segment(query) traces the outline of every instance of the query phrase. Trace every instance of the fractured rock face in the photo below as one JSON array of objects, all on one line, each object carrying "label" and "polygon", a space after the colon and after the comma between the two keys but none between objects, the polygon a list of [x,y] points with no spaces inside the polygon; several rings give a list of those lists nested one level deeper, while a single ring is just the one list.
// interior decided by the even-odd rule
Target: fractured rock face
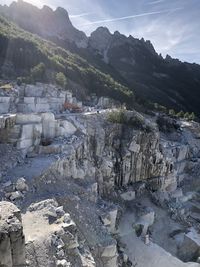
[{"label": "fractured rock face", "polygon": [[[98,182],[97,190],[100,195],[108,195],[115,190],[116,186],[118,188],[134,185],[137,183],[142,183],[143,187],[141,190],[133,189],[133,193],[128,193],[122,196],[129,200],[134,199],[134,191],[136,191],[136,196],[142,190],[146,188],[154,191],[161,190],[171,192],[175,191],[178,184],[184,177],[189,155],[190,147],[186,141],[169,141],[167,136],[161,136],[157,128],[148,132],[133,128],[125,127],[118,124],[108,124],[104,128],[105,120],[95,117],[87,117],[83,117],[77,118],[76,127],[82,131],[84,138],[76,140],[75,144],[67,147],[68,156],[57,161],[51,170],[56,175],[50,179],[55,182],[55,177],[61,181],[61,177],[86,180],[90,179],[93,183]],[[46,183],[48,183],[50,176],[48,175]]]},{"label": "fractured rock face", "polygon": [[[45,267],[63,266],[67,267],[78,266],[82,267],[86,266],[95,267],[95,262],[89,249],[86,254],[85,252],[86,248],[83,243],[80,250],[80,239],[78,239],[78,230],[76,225],[69,213],[65,213],[62,206],[58,206],[58,203],[52,199],[46,199],[46,200],[33,204],[29,207],[27,212],[23,216],[24,231],[27,236],[26,245],[26,257],[30,267],[40,267],[47,266]],[[49,218],[53,215],[54,221],[49,222]]]},{"label": "fractured rock face", "polygon": [[14,267],[21,266],[19,267],[25,266],[25,240],[22,227],[20,210],[14,205],[11,203],[3,201],[4,202],[0,202],[0,266],[13,267]]},{"label": "fractured rock face", "polygon": [[112,210],[112,208],[101,215],[101,219],[103,223],[108,229],[111,233],[115,233],[116,229],[116,223],[118,211],[116,207],[114,208]]}]

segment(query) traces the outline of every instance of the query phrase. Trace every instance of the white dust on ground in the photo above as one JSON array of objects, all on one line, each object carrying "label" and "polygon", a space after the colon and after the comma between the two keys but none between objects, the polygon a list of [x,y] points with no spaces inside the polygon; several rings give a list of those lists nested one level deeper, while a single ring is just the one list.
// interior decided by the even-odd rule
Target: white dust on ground
[{"label": "white dust on ground", "polygon": [[200,267],[200,264],[194,263],[184,263],[177,258],[173,256],[162,248],[156,244],[151,242],[150,245],[145,245],[141,238],[138,238],[135,233],[132,225],[135,220],[134,213],[126,212],[120,221],[119,230],[120,235],[122,243],[126,244],[125,252],[133,263],[133,266],[142,267],[179,267]]}]

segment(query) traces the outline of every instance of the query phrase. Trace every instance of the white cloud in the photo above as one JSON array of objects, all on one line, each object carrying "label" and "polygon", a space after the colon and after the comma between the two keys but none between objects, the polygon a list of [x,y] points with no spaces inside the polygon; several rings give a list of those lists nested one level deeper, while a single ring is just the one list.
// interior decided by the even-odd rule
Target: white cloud
[{"label": "white cloud", "polygon": [[[156,50],[164,55],[168,53],[173,56],[190,61],[196,61],[200,62],[200,39],[198,34],[200,26],[199,14],[200,0],[131,0],[126,0],[126,5],[122,2],[114,0],[110,1],[96,0],[75,0],[71,1],[57,0],[25,0],[40,7],[45,4],[55,8],[58,6],[64,7],[70,15],[70,18],[75,27],[84,31],[88,35],[95,30],[97,26],[107,26],[111,32],[117,30],[126,35],[132,35],[135,37],[140,38],[144,37],[146,39],[151,40]],[[9,4],[14,0],[0,0],[0,4]],[[133,10],[135,14],[128,16],[126,15]],[[160,9],[162,5],[163,10]]]},{"label": "white cloud", "polygon": [[89,13],[83,13],[75,15],[70,15],[68,16],[72,19],[81,17],[88,16],[95,13],[89,12],[87,12]]},{"label": "white cloud", "polygon": [[147,4],[151,5],[158,4],[164,2],[166,0],[156,0],[158,1],[153,1]]},{"label": "white cloud", "polygon": [[127,16],[120,17],[116,18],[112,18],[106,19],[90,22],[87,23],[82,25],[83,26],[85,26],[97,24],[113,22],[124,20],[136,18],[141,17],[153,15],[165,13],[177,11],[183,9],[181,8],[176,8],[174,9],[162,10],[160,11],[150,12],[138,14]]}]

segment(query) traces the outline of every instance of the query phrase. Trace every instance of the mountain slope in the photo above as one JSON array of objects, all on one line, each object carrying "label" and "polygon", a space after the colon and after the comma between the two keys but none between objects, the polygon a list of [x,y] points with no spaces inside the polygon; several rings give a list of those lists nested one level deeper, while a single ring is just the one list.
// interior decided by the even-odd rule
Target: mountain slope
[{"label": "mountain slope", "polygon": [[40,9],[30,4],[23,1],[17,1],[19,2],[14,2],[9,6],[0,6],[0,13],[9,19],[16,23],[22,28],[32,33],[35,33],[49,40],[57,42],[61,44],[65,42],[65,44],[73,42],[79,47],[87,47],[87,43],[88,41],[86,35],[82,32],[73,27],[66,10],[60,7],[53,11],[50,7],[46,6]]},{"label": "mountain slope", "polygon": [[61,71],[66,75],[68,79],[74,81],[85,89],[85,95],[95,93],[98,95],[110,96],[118,100],[133,104],[133,93],[126,87],[115,81],[111,76],[100,71],[79,56],[61,48],[56,45],[37,36],[27,32],[21,29],[14,24],[9,22],[1,16],[0,19],[0,48],[1,46],[0,55],[0,76],[7,78],[16,78],[17,76],[28,75],[30,74],[30,69],[41,62],[45,64],[50,77],[53,77],[55,73]]},{"label": "mountain slope", "polygon": [[[200,92],[200,66],[196,64],[183,63],[168,56],[164,59],[157,54],[151,42],[137,39],[131,36],[127,37],[117,32],[111,34],[107,28],[100,27],[88,37],[83,33],[74,28],[69,19],[68,13],[64,9],[59,8],[54,11],[46,6],[40,9],[22,1],[18,1],[8,6],[0,6],[0,13],[22,27],[22,28],[39,35],[44,38],[52,41],[56,44],[74,53],[78,54],[83,58],[91,65],[102,72],[107,73],[124,86],[130,88],[143,103],[147,101],[156,102],[169,108],[173,108],[177,111],[183,110],[191,112],[193,111],[200,116],[200,108],[199,104]],[[96,91],[100,90],[96,88]]]},{"label": "mountain slope", "polygon": [[145,99],[149,99],[153,101],[177,110],[185,110],[194,111],[200,115],[199,99],[200,95],[200,66],[196,64],[183,63],[173,59],[168,56],[165,60],[159,55],[158,55],[150,41],[139,40],[131,36],[127,37],[117,32],[113,34],[110,33],[107,28],[100,27],[96,31],[92,33],[89,39],[89,49],[97,54],[101,55],[102,59],[118,71],[131,87],[133,86],[139,96]]}]

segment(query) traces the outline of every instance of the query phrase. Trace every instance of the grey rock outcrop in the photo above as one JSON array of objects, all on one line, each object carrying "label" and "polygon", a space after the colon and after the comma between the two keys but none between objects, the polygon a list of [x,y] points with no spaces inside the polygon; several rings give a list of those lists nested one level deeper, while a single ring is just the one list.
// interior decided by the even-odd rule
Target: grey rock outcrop
[{"label": "grey rock outcrop", "polygon": [[[65,213],[62,206],[58,206],[58,203],[52,199],[47,199],[40,202],[34,203],[29,207],[27,212],[23,215],[24,229],[25,233],[27,233],[26,248],[26,258],[29,265],[33,267],[54,266],[66,267],[77,266],[83,267],[86,266],[94,267],[96,266],[92,255],[89,248],[88,249],[82,240],[78,239],[78,229],[75,223],[72,219],[69,213]],[[31,223],[31,219],[34,220],[34,227]],[[50,220],[53,214],[54,221]],[[83,252],[87,249],[87,253]],[[42,223],[43,227],[40,227]]]},{"label": "grey rock outcrop", "polygon": [[[139,183],[144,182],[144,186],[154,191],[161,190],[165,190],[169,192],[176,190],[177,186],[184,178],[187,167],[193,152],[195,158],[197,155],[191,141],[194,136],[188,135],[187,130],[191,133],[188,128],[180,132],[179,140],[169,140],[169,136],[161,134],[157,128],[153,129],[149,132],[123,126],[119,124],[110,124],[103,118],[96,116],[88,118],[84,116],[80,116],[76,123],[76,127],[81,130],[84,136],[72,146],[68,147],[67,157],[62,157],[51,166],[51,173],[43,176],[43,183],[50,185],[56,183],[55,176],[62,183],[63,179],[57,176],[68,178],[71,177],[75,179],[88,180],[98,183],[98,191],[100,195],[108,195],[115,190],[116,187],[120,188]],[[34,181],[38,188],[43,187],[40,180]],[[55,173],[51,180],[51,184],[49,180],[52,173]]]},{"label": "grey rock outcrop", "polygon": [[7,113],[31,113],[48,112],[52,112],[59,113],[64,110],[64,106],[65,102],[79,105],[83,105],[77,101],[72,95],[71,91],[65,91],[58,87],[54,85],[50,84],[46,84],[36,83],[35,85],[27,84],[22,84],[20,87],[15,84],[11,85],[11,89],[7,92],[0,87],[0,114],[5,114],[0,119],[0,125],[2,124],[2,120],[6,118],[7,123],[11,122],[11,119],[14,120],[13,115],[8,118]]},{"label": "grey rock outcrop", "polygon": [[[27,152],[32,152],[36,149],[41,151],[46,149],[40,149],[39,146],[42,142],[49,142],[56,137],[61,136],[67,137],[75,133],[76,129],[73,124],[66,120],[56,120],[54,114],[64,111],[64,106],[65,102],[79,105],[83,105],[81,102],[77,102],[76,98],[72,97],[72,93],[68,91],[63,91],[59,88],[53,85],[48,85],[38,83],[35,85],[30,85],[14,86],[9,92],[10,106],[8,109],[9,112],[15,112],[15,114],[4,114],[0,115],[0,131],[1,143],[6,144],[14,144],[25,156]],[[3,94],[6,94],[0,88],[0,99],[9,98]],[[7,108],[0,111],[3,113],[7,112]]]},{"label": "grey rock outcrop", "polygon": [[[79,47],[87,47],[87,39],[86,34],[82,32],[73,27],[68,15],[67,11],[63,8],[59,7],[54,11],[50,8],[46,6],[40,9],[30,4],[23,1],[17,1],[19,2],[14,2],[9,6],[0,6],[0,12],[5,16],[12,20],[21,27],[26,30],[37,34],[50,40],[60,42],[61,44],[66,43],[74,43]],[[29,18],[27,22],[27,17]]]},{"label": "grey rock outcrop", "polygon": [[0,202],[0,258],[0,264],[1,266],[12,267],[21,267],[25,266],[26,262],[25,261],[25,239],[24,237],[20,211],[16,206],[11,203],[3,201],[4,202]]},{"label": "grey rock outcrop", "polygon": [[131,47],[130,51],[129,52],[129,57],[122,52],[119,56],[119,61],[122,65],[122,63],[126,63],[130,64],[134,67],[135,64],[137,64],[137,54],[136,50],[139,49],[148,50],[151,54],[156,55],[157,55],[153,46],[150,41],[146,41],[142,38],[141,40],[131,37],[133,36],[126,37],[125,35],[121,34],[117,31],[114,32],[114,34],[111,34],[108,28],[104,27],[100,27],[90,34],[88,45],[89,48],[94,50],[97,54],[100,54],[105,62],[108,63],[114,64],[113,51],[115,54],[115,52],[119,47],[123,47],[127,46]]}]

